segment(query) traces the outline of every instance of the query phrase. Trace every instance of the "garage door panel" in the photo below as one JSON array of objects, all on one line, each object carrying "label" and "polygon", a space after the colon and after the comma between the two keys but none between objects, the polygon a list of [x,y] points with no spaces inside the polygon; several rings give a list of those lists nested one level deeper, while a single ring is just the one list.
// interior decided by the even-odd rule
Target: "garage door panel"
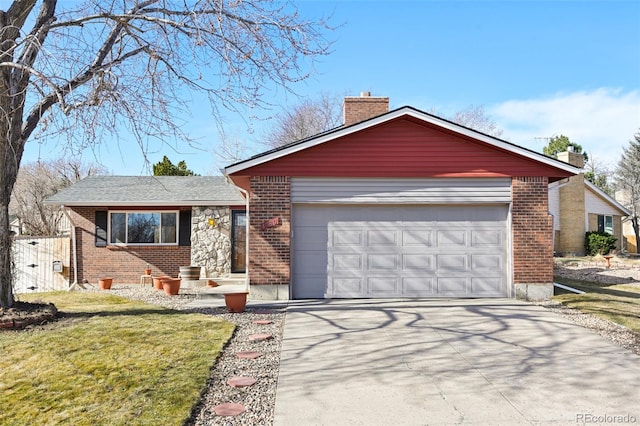
[{"label": "garage door panel", "polygon": [[437,231],[437,243],[438,247],[456,247],[461,248],[466,247],[467,236],[465,230],[445,230],[443,231]]},{"label": "garage door panel", "polygon": [[437,277],[437,292],[439,295],[450,296],[457,296],[457,297],[469,295],[468,283],[469,279],[466,277]]},{"label": "garage door panel", "polygon": [[502,242],[504,238],[503,234],[500,230],[492,229],[491,230],[471,231],[471,247],[488,248],[494,248],[498,249],[502,247]]},{"label": "garage door panel", "polygon": [[490,297],[491,296],[502,296],[502,280],[498,277],[475,277],[471,279],[471,292],[477,295]]},{"label": "garage door panel", "polygon": [[471,267],[472,271],[476,272],[485,271],[492,271],[494,272],[502,270],[502,257],[498,254],[479,254],[477,255],[471,255]]},{"label": "garage door panel", "polygon": [[352,245],[362,246],[364,242],[364,238],[363,231],[359,230],[334,229],[331,233],[332,237],[331,241],[333,245],[337,247],[344,246],[354,246]]},{"label": "garage door panel", "polygon": [[362,278],[332,278],[329,283],[329,295],[332,297],[345,297],[349,298],[364,297],[365,291],[364,282]]},{"label": "garage door panel", "polygon": [[398,241],[397,231],[391,229],[389,230],[375,230],[367,232],[367,245],[371,247],[384,246],[397,246]]},{"label": "garage door panel", "polygon": [[388,271],[392,271],[395,273],[398,269],[398,256],[393,254],[370,254],[367,258],[367,270],[371,272]]},{"label": "garage door panel", "polygon": [[465,271],[468,269],[467,262],[467,255],[463,254],[459,255],[453,254],[447,255],[437,255],[437,270],[443,272],[454,272]]},{"label": "garage door panel", "polygon": [[[321,293],[329,297],[502,297],[507,295],[507,206],[405,206],[294,205],[292,217],[295,223],[292,252],[294,297],[303,298]],[[298,232],[307,226],[306,212],[312,212],[312,232]],[[316,276],[324,267],[324,280],[318,280]],[[306,274],[314,275],[312,281],[304,279]],[[300,240],[309,234],[310,240]],[[318,220],[326,221],[321,227]],[[318,285],[320,290],[309,287]],[[317,231],[322,228],[323,237]]]},{"label": "garage door panel", "polygon": [[402,243],[404,247],[418,246],[419,247],[432,247],[432,238],[433,230],[409,230],[402,230]]},{"label": "garage door panel", "polygon": [[399,279],[395,278],[379,277],[369,277],[367,281],[368,291],[372,297],[393,297],[397,295],[400,290],[399,283]]},{"label": "garage door panel", "polygon": [[359,254],[334,254],[331,258],[332,262],[329,263],[328,267],[334,271],[340,273],[356,273],[361,274],[363,270],[363,256]]},{"label": "garage door panel", "polygon": [[434,286],[434,278],[429,276],[424,276],[420,277],[403,277],[402,282],[402,289],[401,294],[410,297],[428,297],[433,296],[436,294]]},{"label": "garage door panel", "polygon": [[434,255],[420,254],[403,254],[402,258],[403,262],[403,271],[407,273],[416,272],[435,272],[435,266]]}]

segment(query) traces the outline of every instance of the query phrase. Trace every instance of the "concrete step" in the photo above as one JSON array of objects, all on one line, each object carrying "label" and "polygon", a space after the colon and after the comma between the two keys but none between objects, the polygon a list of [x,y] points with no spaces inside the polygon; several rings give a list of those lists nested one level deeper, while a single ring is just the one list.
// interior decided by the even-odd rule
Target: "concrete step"
[{"label": "concrete step", "polygon": [[219,286],[236,285],[238,286],[245,285],[246,281],[246,276],[230,276],[228,277],[221,277],[203,278],[196,280],[182,280],[181,285],[186,288],[207,287],[207,282],[211,280],[215,281]]},{"label": "concrete step", "polygon": [[246,291],[246,287],[244,283],[240,285],[234,284],[230,284],[220,285],[217,287],[207,287],[202,289],[198,294],[198,299],[217,298],[224,298],[224,294],[227,293],[241,292]]}]

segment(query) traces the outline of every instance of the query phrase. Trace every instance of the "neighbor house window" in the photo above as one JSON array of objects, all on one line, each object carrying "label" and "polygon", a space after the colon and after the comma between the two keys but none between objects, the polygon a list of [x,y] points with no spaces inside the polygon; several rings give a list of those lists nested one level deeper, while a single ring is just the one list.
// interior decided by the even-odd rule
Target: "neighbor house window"
[{"label": "neighbor house window", "polygon": [[598,232],[601,232],[613,235],[614,231],[613,226],[613,216],[607,215],[598,215]]},{"label": "neighbor house window", "polygon": [[116,212],[109,212],[109,244],[177,244],[178,239],[177,232],[177,228],[178,211],[138,211]]}]

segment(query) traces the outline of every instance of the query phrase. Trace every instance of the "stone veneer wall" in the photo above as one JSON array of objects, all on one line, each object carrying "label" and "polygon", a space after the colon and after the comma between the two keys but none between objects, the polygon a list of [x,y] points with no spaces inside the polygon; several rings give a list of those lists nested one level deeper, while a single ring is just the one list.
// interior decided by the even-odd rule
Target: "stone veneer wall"
[{"label": "stone veneer wall", "polygon": [[[191,265],[205,267],[207,276],[211,277],[229,275],[231,268],[231,211],[229,207],[215,206],[195,206],[192,210],[191,249]],[[214,218],[215,222],[213,226],[209,225],[209,218]]]}]

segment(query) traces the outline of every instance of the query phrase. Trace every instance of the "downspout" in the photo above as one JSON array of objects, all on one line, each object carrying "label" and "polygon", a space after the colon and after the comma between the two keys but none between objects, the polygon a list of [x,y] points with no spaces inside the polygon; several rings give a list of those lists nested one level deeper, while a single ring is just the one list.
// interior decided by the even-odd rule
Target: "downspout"
[{"label": "downspout", "polygon": [[250,288],[249,285],[250,281],[249,268],[249,242],[250,218],[249,207],[250,203],[249,198],[249,192],[246,190],[234,184],[229,177],[229,176],[223,173],[228,184],[236,188],[245,195],[245,257],[246,261],[245,270],[245,291],[249,292]]},{"label": "downspout", "polygon": [[78,285],[77,276],[78,278],[77,259],[77,251],[76,230],[76,226],[73,221],[71,217],[63,205],[62,204],[61,209],[71,225],[72,229],[71,228],[72,248],[72,253],[74,273],[74,280],[68,290],[70,291],[75,289]]},{"label": "downspout", "polygon": [[555,255],[555,233],[556,235],[555,228],[555,217],[549,210],[548,213],[551,216],[552,220],[552,250],[554,257]]}]

